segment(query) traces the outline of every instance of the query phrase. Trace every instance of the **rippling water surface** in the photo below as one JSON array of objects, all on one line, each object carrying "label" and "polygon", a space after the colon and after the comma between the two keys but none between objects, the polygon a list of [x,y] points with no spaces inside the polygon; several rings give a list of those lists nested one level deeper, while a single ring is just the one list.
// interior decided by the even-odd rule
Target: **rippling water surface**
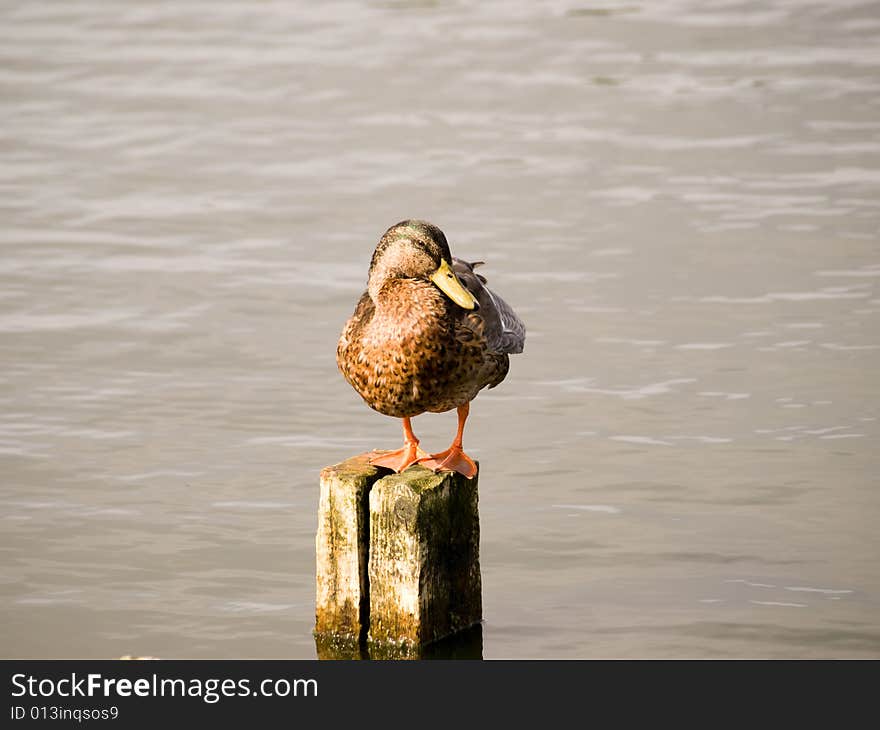
[{"label": "rippling water surface", "polygon": [[[312,657],[317,471],[367,448],[398,446],[400,425],[367,409],[335,370],[335,339],[363,286],[371,249],[386,226],[406,217],[424,217],[442,226],[458,256],[486,259],[485,273],[528,323],[528,343],[503,386],[477,398],[465,439],[480,462],[485,657],[852,657],[880,655],[880,496],[880,13],[875,2],[836,1],[602,3],[576,2],[99,3],[91,2],[0,3],[0,521],[0,652],[5,656]],[[454,415],[418,417],[413,425],[429,449],[445,448],[454,430]]]}]

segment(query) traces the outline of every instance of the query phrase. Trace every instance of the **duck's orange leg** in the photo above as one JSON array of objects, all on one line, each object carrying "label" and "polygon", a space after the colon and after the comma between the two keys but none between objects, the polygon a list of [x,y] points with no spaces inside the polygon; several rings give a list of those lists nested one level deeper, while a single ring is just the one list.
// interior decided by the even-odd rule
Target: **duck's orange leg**
[{"label": "duck's orange leg", "polygon": [[436,472],[443,471],[453,471],[461,474],[468,478],[474,478],[477,473],[477,467],[474,461],[463,451],[462,440],[465,425],[469,412],[469,403],[457,408],[458,416],[458,426],[457,433],[450,447],[442,452],[424,457],[418,460],[422,465]]},{"label": "duck's orange leg", "polygon": [[411,427],[410,417],[402,418],[404,437],[404,446],[398,450],[376,453],[368,459],[370,464],[387,468],[399,473],[420,460],[427,457],[426,453],[418,447],[419,440],[414,434]]}]

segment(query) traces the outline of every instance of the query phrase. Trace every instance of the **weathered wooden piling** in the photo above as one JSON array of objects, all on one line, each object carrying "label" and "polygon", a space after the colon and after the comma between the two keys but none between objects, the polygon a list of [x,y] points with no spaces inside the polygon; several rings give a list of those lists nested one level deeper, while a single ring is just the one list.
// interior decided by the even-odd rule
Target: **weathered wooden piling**
[{"label": "weathered wooden piling", "polygon": [[366,635],[369,607],[368,577],[369,511],[368,498],[370,487],[380,476],[379,469],[368,464],[368,454],[363,454],[336,465],[326,467],[321,471],[318,526],[316,539],[317,575],[316,613],[315,633],[336,644],[347,641],[356,643]]},{"label": "weathered wooden piling", "polygon": [[355,655],[351,642],[368,640],[370,656],[423,656],[422,647],[480,623],[482,617],[477,476],[470,480],[456,473],[436,473],[416,465],[397,475],[369,465],[367,453],[322,470],[317,543],[317,571],[316,632],[320,655]]},{"label": "weathered wooden piling", "polygon": [[471,626],[481,620],[481,580],[479,562],[479,530],[477,478],[468,479],[457,473],[443,472],[438,474],[419,466],[379,479],[369,493],[370,517],[369,571],[370,591],[369,643],[426,644]]}]

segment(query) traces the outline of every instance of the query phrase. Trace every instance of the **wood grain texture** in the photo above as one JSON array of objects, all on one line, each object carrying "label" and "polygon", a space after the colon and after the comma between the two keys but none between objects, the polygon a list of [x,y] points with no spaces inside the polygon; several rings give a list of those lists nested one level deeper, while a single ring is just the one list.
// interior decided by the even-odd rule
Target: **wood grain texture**
[{"label": "wood grain texture", "polygon": [[478,477],[468,479],[457,473],[435,473],[417,465],[402,473],[386,476],[374,484],[370,492],[370,546],[369,553],[370,615],[369,644],[424,645],[477,624],[482,618],[481,585],[479,554]]},{"label": "wood grain texture", "polygon": [[368,454],[361,454],[337,465],[326,467],[321,471],[318,526],[316,537],[316,634],[332,636],[337,640],[358,641],[366,629],[365,623],[368,612],[368,586],[367,569],[369,536],[367,495],[372,484],[381,477],[380,470],[367,462]]}]

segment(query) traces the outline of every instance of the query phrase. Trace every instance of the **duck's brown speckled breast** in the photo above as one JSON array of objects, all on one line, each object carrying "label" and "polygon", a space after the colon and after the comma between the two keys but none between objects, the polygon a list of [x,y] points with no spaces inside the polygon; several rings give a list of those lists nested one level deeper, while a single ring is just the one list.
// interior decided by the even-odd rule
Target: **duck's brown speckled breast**
[{"label": "duck's brown speckled breast", "polygon": [[[473,399],[479,390],[496,380],[500,364],[498,355],[488,356],[480,347],[457,336],[465,311],[450,301],[430,283],[411,279],[396,279],[388,281],[380,292],[377,307],[366,292],[361,298],[353,315],[344,328],[337,350],[337,362],[344,376],[370,407],[386,415],[397,417],[414,416],[427,411],[438,412],[450,410]],[[503,356],[505,372],[507,357]]]}]

